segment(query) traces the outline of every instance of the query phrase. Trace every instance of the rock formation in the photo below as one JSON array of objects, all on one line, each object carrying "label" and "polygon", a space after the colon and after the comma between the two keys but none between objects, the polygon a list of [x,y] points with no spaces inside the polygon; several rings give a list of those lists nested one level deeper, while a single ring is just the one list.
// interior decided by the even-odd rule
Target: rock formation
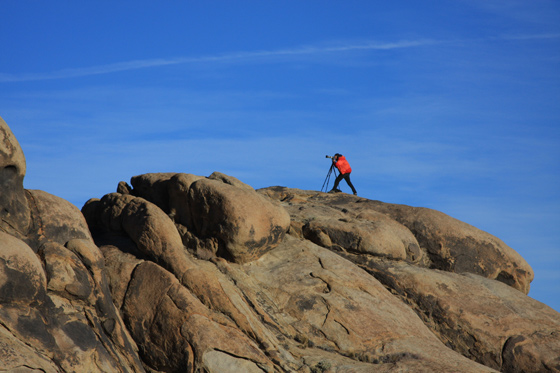
[{"label": "rock formation", "polygon": [[256,190],[236,178],[216,172],[207,177],[183,173],[142,174],[118,185],[116,191],[87,201],[81,212],[68,202],[41,191],[24,190],[25,162],[22,150],[7,125],[0,120],[0,209],[0,370],[58,372],[369,372],[373,371],[476,372],[560,372],[560,314],[527,296],[534,272],[516,252],[495,237],[434,210],[384,203],[341,193],[331,194],[277,187]]},{"label": "rock formation", "polygon": [[62,199],[38,190],[24,190],[25,161],[22,150],[5,122],[0,119],[0,184],[2,188],[0,196],[1,208],[0,237],[0,370],[15,371],[73,372],[100,371],[124,372],[143,371],[143,366],[137,351],[137,347],[114,304],[101,251],[94,243],[84,217],[76,207]]}]

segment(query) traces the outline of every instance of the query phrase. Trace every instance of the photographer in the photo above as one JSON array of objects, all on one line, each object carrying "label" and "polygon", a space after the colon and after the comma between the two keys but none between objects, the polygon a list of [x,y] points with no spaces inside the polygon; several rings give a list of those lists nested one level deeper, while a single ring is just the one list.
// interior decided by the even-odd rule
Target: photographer
[{"label": "photographer", "polygon": [[332,161],[335,167],[339,170],[340,174],[336,177],[333,189],[328,193],[335,192],[342,192],[337,188],[341,180],[344,179],[352,190],[354,195],[358,195],[357,194],[356,190],[350,180],[350,175],[352,170],[348,162],[344,156],[338,153],[332,157]]}]

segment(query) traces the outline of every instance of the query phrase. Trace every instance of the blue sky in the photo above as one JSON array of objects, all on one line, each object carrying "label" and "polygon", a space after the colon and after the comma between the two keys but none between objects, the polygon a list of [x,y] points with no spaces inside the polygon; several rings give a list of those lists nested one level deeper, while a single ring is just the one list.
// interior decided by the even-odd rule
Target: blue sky
[{"label": "blue sky", "polygon": [[0,114],[15,133],[26,155],[28,171],[23,185],[61,196],[80,207],[89,199],[115,191],[119,181],[147,172],[184,172],[207,176],[215,170],[235,176],[256,188],[278,185],[319,191],[330,166],[325,154],[344,153],[353,167],[352,179],[361,197],[437,209],[501,238],[524,257],[537,273],[529,295],[560,311],[560,2],[543,0],[351,1],[52,1],[0,0],[0,46]]}]

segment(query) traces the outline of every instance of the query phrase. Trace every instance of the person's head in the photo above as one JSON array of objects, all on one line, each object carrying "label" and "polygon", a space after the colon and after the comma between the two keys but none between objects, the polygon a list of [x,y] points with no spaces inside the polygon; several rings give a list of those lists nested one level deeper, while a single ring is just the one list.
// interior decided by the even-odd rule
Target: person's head
[{"label": "person's head", "polygon": [[342,156],[341,154],[337,153],[334,155],[334,159],[337,160],[338,160],[338,158]]}]

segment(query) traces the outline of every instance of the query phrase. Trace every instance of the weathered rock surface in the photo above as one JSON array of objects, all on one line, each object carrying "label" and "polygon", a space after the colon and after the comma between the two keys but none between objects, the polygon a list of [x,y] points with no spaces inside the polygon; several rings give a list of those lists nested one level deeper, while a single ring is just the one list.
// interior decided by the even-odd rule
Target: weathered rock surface
[{"label": "weathered rock surface", "polygon": [[[439,212],[432,210],[372,201],[344,194],[322,194],[285,188],[273,187],[259,191],[282,202],[292,216],[292,235],[306,238],[341,255],[367,271],[411,307],[444,343],[465,356],[492,368],[504,371],[560,371],[560,315],[548,307],[524,295],[533,276],[531,268],[519,255],[497,238]],[[333,218],[341,222],[339,230],[349,221],[353,222],[354,235],[366,239],[368,235],[360,235],[360,221],[368,221],[377,213],[381,213],[408,228],[417,241],[402,240],[418,254],[399,260],[388,251],[383,256],[373,252],[366,253],[356,250],[356,240],[347,240],[340,244],[332,245]],[[329,238],[317,239],[319,233],[309,234],[309,226]],[[391,234],[392,238],[407,237],[402,234]],[[382,247],[391,248],[385,242]],[[420,247],[416,250],[415,241]]]},{"label": "weathered rock surface", "polygon": [[[359,198],[342,193],[336,194],[320,194],[279,187],[265,188],[261,192],[274,199],[282,201],[292,216],[292,220],[305,223],[310,220],[308,214],[298,211],[310,208],[326,208],[334,213],[345,213],[345,219],[355,219],[357,228],[361,222],[369,220],[372,213],[378,212],[406,227],[414,236],[421,250],[418,254],[412,254],[416,249],[414,243],[408,245],[412,255],[419,258],[427,267],[458,273],[469,272],[506,283],[527,294],[534,274],[527,262],[516,252],[496,237],[467,224],[435,210],[386,203]],[[352,251],[350,247],[344,249]]]},{"label": "weathered rock surface", "polygon": [[26,164],[23,152],[17,140],[10,129],[0,116],[0,205],[2,208],[0,211],[0,229],[9,233],[17,237],[23,238],[27,234],[30,215],[29,209],[23,186],[23,181],[26,170]]},{"label": "weathered rock surface", "polygon": [[346,194],[330,194],[277,187],[256,190],[236,178],[217,172],[207,177],[183,173],[156,173],[139,175],[117,185],[117,192],[89,200],[80,211],[68,202],[44,192],[24,190],[25,158],[7,125],[0,121],[1,136],[0,160],[4,170],[0,175],[2,220],[0,227],[0,370],[14,371],[155,372],[493,372],[560,372],[560,314],[527,296],[533,272],[523,259],[499,239],[437,211],[372,201]]},{"label": "weathered rock surface", "polygon": [[289,216],[285,210],[251,189],[234,185],[215,179],[204,179],[194,182],[190,187],[188,197],[189,204],[192,208],[192,216],[198,217],[193,222],[194,229],[197,235],[204,239],[216,238],[218,242],[234,261],[244,263],[257,259],[265,253],[280,243],[290,224]]},{"label": "weathered rock surface", "polygon": [[313,355],[315,349],[333,352],[340,355],[371,363],[371,370],[376,368],[386,369],[406,366],[410,363],[437,371],[491,371],[446,348],[406,305],[398,300],[374,278],[339,256],[311,243],[289,238],[278,248],[261,259],[242,268],[246,274],[256,282],[259,293],[253,296],[266,297],[268,304],[278,308],[269,310],[269,314],[277,324],[282,325],[286,334],[309,348],[302,356]]},{"label": "weathered rock surface", "polygon": [[371,207],[386,214],[411,230],[427,253],[431,260],[431,267],[448,271],[459,273],[467,272],[476,274],[503,282],[527,294],[534,276],[532,269],[520,255],[497,238],[472,226],[448,216],[438,211],[422,208],[376,202],[368,202]]},{"label": "weathered rock surface", "polygon": [[378,262],[370,261],[363,266],[383,283],[396,291],[402,299],[414,309],[443,342],[464,355],[485,365],[508,372],[534,372],[560,369],[560,334],[560,319],[557,312],[541,303],[498,281],[489,280],[470,273],[458,274],[421,268],[402,262]]},{"label": "weathered rock surface", "polygon": [[0,370],[16,371],[71,372],[77,371],[134,372],[144,371],[134,340],[130,336],[113,301],[106,275],[103,255],[93,241],[85,220],[79,209],[62,199],[41,191],[24,190],[25,160],[17,142],[4,122],[0,120],[0,135],[4,137],[0,144],[0,160],[4,171],[0,173],[0,209],[3,213],[0,228]]}]

